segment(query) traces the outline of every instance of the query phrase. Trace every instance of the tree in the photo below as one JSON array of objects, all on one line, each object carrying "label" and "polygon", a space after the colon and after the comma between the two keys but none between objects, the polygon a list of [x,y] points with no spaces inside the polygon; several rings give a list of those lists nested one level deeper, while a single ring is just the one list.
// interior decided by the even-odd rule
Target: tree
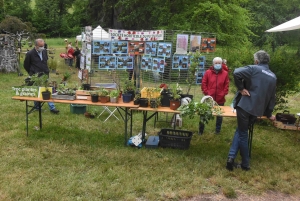
[{"label": "tree", "polygon": [[23,22],[18,18],[13,16],[6,16],[6,18],[5,19],[1,21],[0,26],[0,30],[3,30],[10,33],[14,33],[14,34],[18,32],[25,31],[23,30],[29,31],[31,28],[27,26],[27,24]]},{"label": "tree", "polygon": [[32,15],[32,10],[30,6],[31,0],[7,0],[5,1],[3,0],[3,7],[5,10],[5,15],[7,15],[14,16],[23,20],[24,22],[31,21]]}]

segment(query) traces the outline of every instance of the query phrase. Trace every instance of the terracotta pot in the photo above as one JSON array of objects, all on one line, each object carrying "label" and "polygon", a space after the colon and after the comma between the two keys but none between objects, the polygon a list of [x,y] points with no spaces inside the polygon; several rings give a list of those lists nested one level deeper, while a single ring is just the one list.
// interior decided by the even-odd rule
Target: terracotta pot
[{"label": "terracotta pot", "polygon": [[100,101],[101,103],[105,103],[109,102],[109,97],[107,96],[100,96]]},{"label": "terracotta pot", "polygon": [[180,105],[181,102],[178,100],[170,100],[170,109],[174,110],[178,110],[177,109]]}]

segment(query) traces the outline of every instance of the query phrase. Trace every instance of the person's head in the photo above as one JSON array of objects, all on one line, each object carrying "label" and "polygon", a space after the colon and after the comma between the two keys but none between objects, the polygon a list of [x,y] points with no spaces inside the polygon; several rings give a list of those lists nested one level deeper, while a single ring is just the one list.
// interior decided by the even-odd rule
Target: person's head
[{"label": "person's head", "polygon": [[227,60],[225,58],[224,60],[223,58],[222,63],[226,65],[227,64]]},{"label": "person's head", "polygon": [[36,39],[35,42],[35,48],[38,52],[42,52],[44,49],[44,47],[45,43],[43,39]]},{"label": "person's head", "polygon": [[220,57],[215,57],[213,60],[213,66],[216,71],[219,71],[222,67],[222,58]]},{"label": "person's head", "polygon": [[268,53],[263,50],[260,50],[254,54],[254,63],[257,64],[268,64],[270,61],[270,57]]},{"label": "person's head", "polygon": [[68,46],[68,48],[71,48],[72,47],[70,43]]}]

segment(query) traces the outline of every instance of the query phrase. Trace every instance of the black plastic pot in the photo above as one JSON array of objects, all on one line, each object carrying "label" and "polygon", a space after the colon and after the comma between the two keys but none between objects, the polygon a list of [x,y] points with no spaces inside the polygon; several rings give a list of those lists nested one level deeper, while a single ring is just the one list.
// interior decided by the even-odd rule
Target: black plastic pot
[{"label": "black plastic pot", "polygon": [[148,107],[148,99],[146,98],[140,98],[139,101],[140,99],[139,103],[140,107]]},{"label": "black plastic pot", "polygon": [[94,102],[98,102],[98,100],[99,96],[97,95],[91,95],[91,101]]},{"label": "black plastic pot", "polygon": [[83,89],[86,90],[90,90],[90,84],[83,84]]},{"label": "black plastic pot", "polygon": [[43,90],[42,95],[43,100],[49,100],[51,95],[51,92],[49,91],[44,91]]},{"label": "black plastic pot", "polygon": [[170,90],[163,90],[161,93],[161,107],[170,107],[170,99],[172,98],[172,94],[168,91]]},{"label": "black plastic pot", "polygon": [[132,94],[126,93],[127,94],[122,94],[123,101],[124,103],[128,103],[132,100],[131,99]]}]

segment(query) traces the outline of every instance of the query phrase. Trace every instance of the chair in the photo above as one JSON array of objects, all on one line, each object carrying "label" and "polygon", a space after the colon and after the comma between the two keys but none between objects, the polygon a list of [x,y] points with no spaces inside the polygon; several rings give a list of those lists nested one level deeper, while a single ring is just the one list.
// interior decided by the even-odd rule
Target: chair
[{"label": "chair", "polygon": [[[98,115],[98,118],[100,118],[100,116],[106,112],[110,113],[109,114],[109,116],[103,121],[105,122],[112,116],[114,116],[118,121],[119,119],[114,113],[117,111],[118,107],[116,107],[112,110],[108,107],[110,106],[102,106],[104,110]],[[100,88],[111,89],[117,89],[117,84],[115,83],[95,83],[95,86]]]}]

